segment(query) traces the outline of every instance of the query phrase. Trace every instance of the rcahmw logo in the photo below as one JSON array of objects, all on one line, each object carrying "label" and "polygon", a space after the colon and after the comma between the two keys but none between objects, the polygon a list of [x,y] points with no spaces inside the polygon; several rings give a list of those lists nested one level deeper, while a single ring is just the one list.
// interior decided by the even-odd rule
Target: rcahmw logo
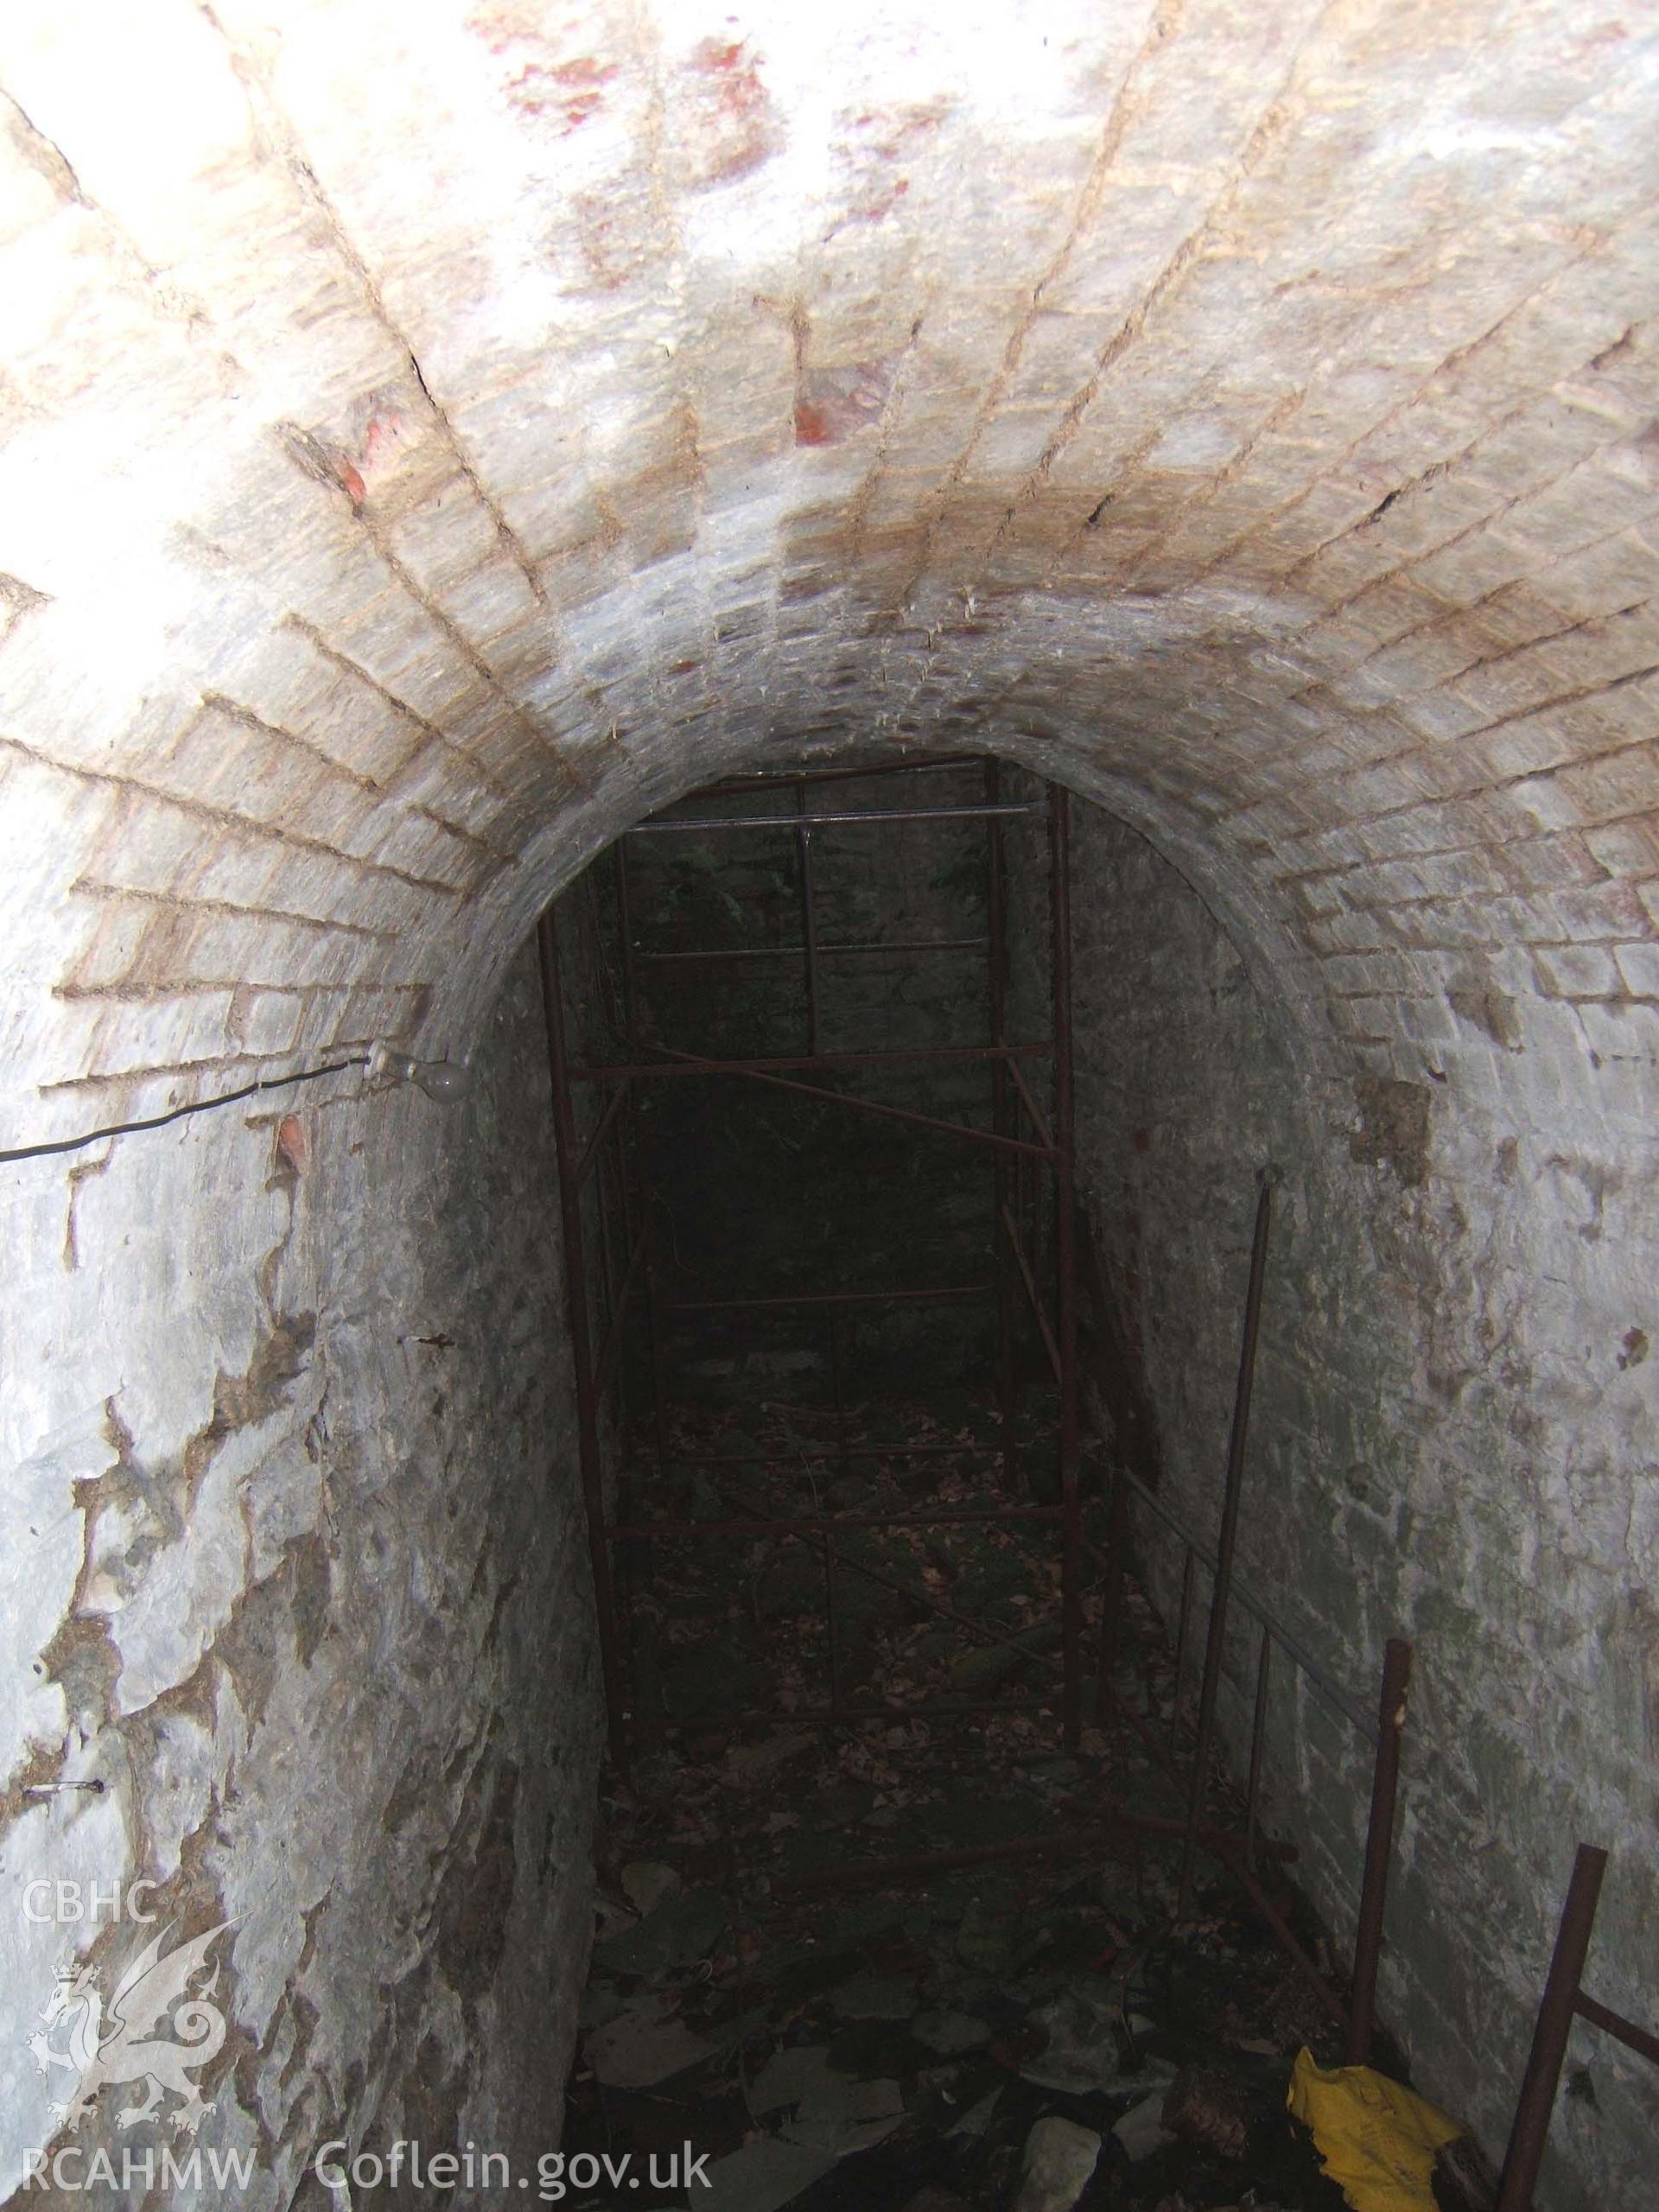
[{"label": "rcahmw logo", "polygon": [[[114,2113],[123,2129],[153,2118],[166,2120],[176,2132],[192,2135],[213,2107],[193,2077],[217,2055],[226,2038],[226,2016],[210,2001],[219,1969],[208,1953],[228,1923],[222,1923],[165,1952],[165,1935],[156,1935],[120,1975],[106,2003],[98,1969],[70,1961],[60,1967],[40,2017],[44,2025],[29,2037],[29,2048],[43,2075],[67,2075],[63,2099],[50,2107],[59,2126],[77,2129],[104,2089],[132,2083],[142,2093]],[[207,1977],[193,1993],[191,1984]]]},{"label": "rcahmw logo", "polygon": [[100,2189],[151,2191],[160,2186],[168,2202],[176,2202],[178,2191],[200,2191],[207,2179],[219,2190],[248,2190],[255,2176],[255,2157],[251,2151],[204,2150],[194,2145],[180,2157],[170,2147],[137,2152],[124,2147],[118,2160],[101,2147],[89,2153],[72,2145],[52,2154],[35,2150],[25,2154],[20,2187],[24,2190],[54,2189],[71,2194]]},{"label": "rcahmw logo", "polygon": [[105,1916],[112,1923],[127,1921],[152,1925],[158,1916],[153,1911],[145,1910],[140,1901],[154,1895],[158,1885],[142,1879],[125,1885],[117,1881],[103,1886],[95,1881],[86,1884],[73,1878],[35,1879],[25,1885],[22,1894],[23,1918],[34,1924],[72,1924],[84,1921],[94,1924]]}]

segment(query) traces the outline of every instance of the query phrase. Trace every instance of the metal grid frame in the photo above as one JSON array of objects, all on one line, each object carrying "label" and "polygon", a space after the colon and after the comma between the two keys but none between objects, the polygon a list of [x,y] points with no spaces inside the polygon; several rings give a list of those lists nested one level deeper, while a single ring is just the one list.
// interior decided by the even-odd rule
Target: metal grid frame
[{"label": "metal grid frame", "polygon": [[[1065,1743],[1075,1749],[1082,1731],[1082,1535],[1072,1129],[1068,796],[1056,785],[1034,800],[1005,800],[996,763],[957,758],[717,783],[691,796],[693,801],[779,789],[793,796],[791,813],[657,816],[617,840],[614,889],[621,974],[622,1061],[576,1065],[568,1050],[559,918],[550,906],[538,926],[583,1485],[612,1756],[626,1762],[631,1708],[619,1620],[618,1589],[648,1579],[652,1541],[682,1534],[763,1535],[818,1542],[823,1559],[830,1682],[828,1703],[774,1717],[835,1726],[856,1719],[1018,1711],[1016,1699],[931,1700],[914,1705],[849,1704],[839,1684],[837,1586],[841,1570],[880,1579],[868,1565],[841,1557],[831,1541],[839,1529],[901,1527],[944,1529],[993,1521],[1058,1526],[1062,1602],[1061,1720]],[[642,1298],[649,1331],[652,1431],[658,1475],[669,1465],[665,1324],[699,1312],[825,1311],[839,1439],[805,1456],[846,1464],[858,1457],[925,1458],[928,1446],[859,1446],[847,1437],[842,1319],[856,1306],[996,1300],[1001,1441],[995,1446],[936,1447],[958,1457],[1001,1457],[1007,1488],[1014,1488],[1015,1313],[1023,1290],[1058,1389],[1058,1459],[1061,1503],[798,1518],[751,1512],[689,1522],[638,1511],[636,1464],[625,1458],[611,1511],[601,1431],[606,1396],[620,1381],[625,1326]],[[893,1120],[988,1150],[993,1156],[990,1281],[964,1284],[670,1301],[662,1295],[637,1117],[639,1085],[654,1080],[734,1077]],[[984,938],[906,944],[826,944],[819,934],[812,838],[823,825],[975,821],[987,830],[988,926]],[[631,839],[677,834],[728,836],[783,831],[795,838],[800,890],[800,944],[650,954],[635,944],[627,866]],[[988,1046],[832,1052],[823,1050],[821,983],[824,961],[874,951],[984,951]],[[642,1034],[639,969],[654,961],[718,963],[795,957],[801,961],[808,1048],[804,1054],[713,1058],[682,1052]],[[1001,831],[1009,819],[1045,818],[1050,854],[1051,1034],[1037,1040],[1007,1037],[1007,875]],[[985,1129],[799,1079],[845,1069],[948,1066],[988,1064],[992,1076],[991,1127]],[[985,796],[976,804],[852,809],[810,805],[814,785],[963,769],[979,767]],[[1046,1058],[1053,1066],[1053,1127],[1039,1108],[1020,1063]],[[605,1099],[585,1143],[578,1139],[574,1093],[583,1085],[601,1085]],[[1000,1637],[906,1582],[904,1593],[984,1640]],[[598,1280],[590,1268],[582,1192],[596,1179]],[[755,1463],[740,1454],[689,1461],[706,1469]],[[1052,1208],[1052,1235],[1039,1235],[1045,1199]],[[1044,1240],[1052,1247],[1052,1271],[1036,1255]]]},{"label": "metal grid frame", "polygon": [[1575,2019],[1581,2018],[1659,2068],[1659,2036],[1592,1998],[1582,1986],[1608,1855],[1605,1849],[1580,1842],[1560,1916],[1550,1966],[1536,2017],[1533,2040],[1516,2109],[1497,2199],[1497,2212],[1530,2212],[1571,2031]]},{"label": "metal grid frame", "polygon": [[[1370,2050],[1412,1651],[1402,1639],[1388,1643],[1375,1722],[1329,1679],[1294,1636],[1248,1592],[1236,1594],[1261,1626],[1245,1826],[1240,1834],[1204,1823],[1260,1319],[1274,1173],[1262,1175],[1218,1544],[1213,1553],[1125,1468],[1111,1478],[1107,1548],[1096,1546],[1082,1529],[1071,1010],[1069,801],[1064,788],[1046,785],[1039,801],[1005,802],[995,760],[957,758],[725,780],[690,796],[694,800],[779,789],[793,794],[792,812],[760,817],[658,816],[617,840],[614,889],[622,991],[611,1026],[626,1042],[623,1061],[573,1065],[567,1045],[558,918],[550,906],[538,925],[579,1441],[611,1754],[626,1769],[631,1711],[618,1626],[618,1580],[632,1612],[650,1575],[652,1543],[665,1536],[768,1535],[819,1546],[824,1580],[830,1697],[824,1707],[732,1716],[832,1727],[893,1718],[970,1717],[1054,1708],[1050,1696],[849,1704],[842,1697],[838,1668],[837,1582],[844,1570],[881,1582],[992,1644],[1013,1640],[916,1587],[836,1552],[839,1530],[1021,1522],[1058,1527],[1063,1637],[1058,1672],[1063,1743],[1077,1751],[1082,1734],[1082,1567],[1086,1556],[1103,1577],[1096,1722],[1114,1715],[1140,1734],[1187,1796],[1182,1821],[1118,1808],[1109,1827],[1182,1839],[1181,1911],[1190,1904],[1195,1853],[1201,1848],[1236,1880],[1343,2032],[1347,2063],[1363,2063]],[[640,1085],[658,1080],[736,1077],[892,1119],[988,1149],[993,1158],[989,1282],[670,1301],[662,1297],[637,1120]],[[604,1401],[622,1385],[624,1328],[642,1295],[648,1329],[652,1431],[658,1476],[669,1465],[664,1323],[680,1314],[821,1309],[828,1319],[837,1440],[797,1455],[847,1465],[855,1458],[1000,1457],[1006,1489],[1014,1489],[1015,1314],[1023,1293],[1058,1389],[1059,1503],[787,1517],[757,1511],[692,1521],[639,1513],[637,1459],[624,1456],[610,1512],[602,1442]],[[1354,1959],[1346,2002],[1319,1971],[1256,1873],[1261,1860],[1294,1859],[1295,1850],[1260,1835],[1259,1810],[1271,1655],[1274,1644],[1376,1750]],[[842,1324],[849,1309],[877,1303],[948,1303],[990,1297],[996,1300],[1001,1440],[995,1446],[858,1446],[847,1439]],[[918,944],[824,944],[818,934],[811,838],[825,823],[969,819],[987,826],[987,935]],[[787,830],[797,839],[802,942],[795,946],[642,952],[633,944],[626,845],[636,836]],[[831,1052],[822,1048],[821,963],[838,956],[984,950],[988,1046]],[[800,959],[810,1048],[804,1054],[716,1058],[679,1052],[642,1035],[639,969],[661,962],[728,969],[751,960]],[[1173,1717],[1168,1741],[1113,1688],[1132,1505],[1147,1504],[1185,1546]],[[1051,1036],[1031,1042],[1007,1038],[1006,822],[1046,817],[1048,830]],[[992,1127],[982,1129],[798,1080],[841,1069],[989,1063]],[[978,766],[984,796],[971,806],[811,810],[814,785]],[[1185,1773],[1176,1753],[1198,1562],[1215,1570],[1195,1745]],[[865,1865],[817,1884],[907,1879],[949,1864],[1084,1847],[1070,1836]],[[591,1291],[582,1198],[597,1181],[597,1300]],[[1026,1079],[1024,1062],[1052,1059],[1052,1126]],[[593,1084],[605,1093],[594,1128],[578,1141],[575,1094]],[[682,1465],[732,1470],[772,1459],[766,1453],[683,1457]],[[1044,1195],[1052,1205],[1052,1312],[1041,1284]]]}]

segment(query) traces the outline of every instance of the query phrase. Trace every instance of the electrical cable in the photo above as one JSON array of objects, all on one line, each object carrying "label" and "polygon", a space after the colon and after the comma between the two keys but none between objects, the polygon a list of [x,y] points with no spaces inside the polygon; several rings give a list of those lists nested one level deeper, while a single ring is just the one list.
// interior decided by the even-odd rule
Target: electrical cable
[{"label": "electrical cable", "polygon": [[160,1115],[100,1128],[74,1137],[0,1150],[0,1164],[72,1153],[104,1140],[165,1127],[200,1113],[235,1103],[265,1092],[284,1089],[369,1065],[371,1055],[365,1052],[281,1077],[258,1078],[234,1090],[181,1105]]}]

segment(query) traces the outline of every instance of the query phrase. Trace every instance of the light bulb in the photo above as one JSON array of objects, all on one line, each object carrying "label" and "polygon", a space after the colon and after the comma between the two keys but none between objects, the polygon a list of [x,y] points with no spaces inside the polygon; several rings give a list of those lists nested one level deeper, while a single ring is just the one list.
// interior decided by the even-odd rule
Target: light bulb
[{"label": "light bulb", "polygon": [[390,1051],[383,1042],[375,1044],[365,1065],[370,1080],[414,1083],[429,1096],[442,1103],[452,1102],[470,1093],[473,1072],[467,1064],[444,1059],[424,1061]]},{"label": "light bulb", "polygon": [[410,1061],[409,1076],[426,1095],[442,1103],[455,1100],[468,1094],[472,1087],[472,1071],[464,1064],[442,1059],[432,1062]]}]

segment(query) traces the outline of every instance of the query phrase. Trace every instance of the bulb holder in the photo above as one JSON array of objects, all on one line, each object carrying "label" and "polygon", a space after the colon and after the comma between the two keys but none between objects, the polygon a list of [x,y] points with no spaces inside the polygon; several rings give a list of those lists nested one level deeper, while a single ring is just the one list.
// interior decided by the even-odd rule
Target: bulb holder
[{"label": "bulb holder", "polygon": [[473,1083],[472,1071],[466,1062],[445,1058],[428,1061],[392,1051],[382,1042],[377,1042],[371,1051],[365,1072],[371,1082],[391,1083],[413,1083],[429,1096],[441,1103],[450,1103],[469,1095]]}]

